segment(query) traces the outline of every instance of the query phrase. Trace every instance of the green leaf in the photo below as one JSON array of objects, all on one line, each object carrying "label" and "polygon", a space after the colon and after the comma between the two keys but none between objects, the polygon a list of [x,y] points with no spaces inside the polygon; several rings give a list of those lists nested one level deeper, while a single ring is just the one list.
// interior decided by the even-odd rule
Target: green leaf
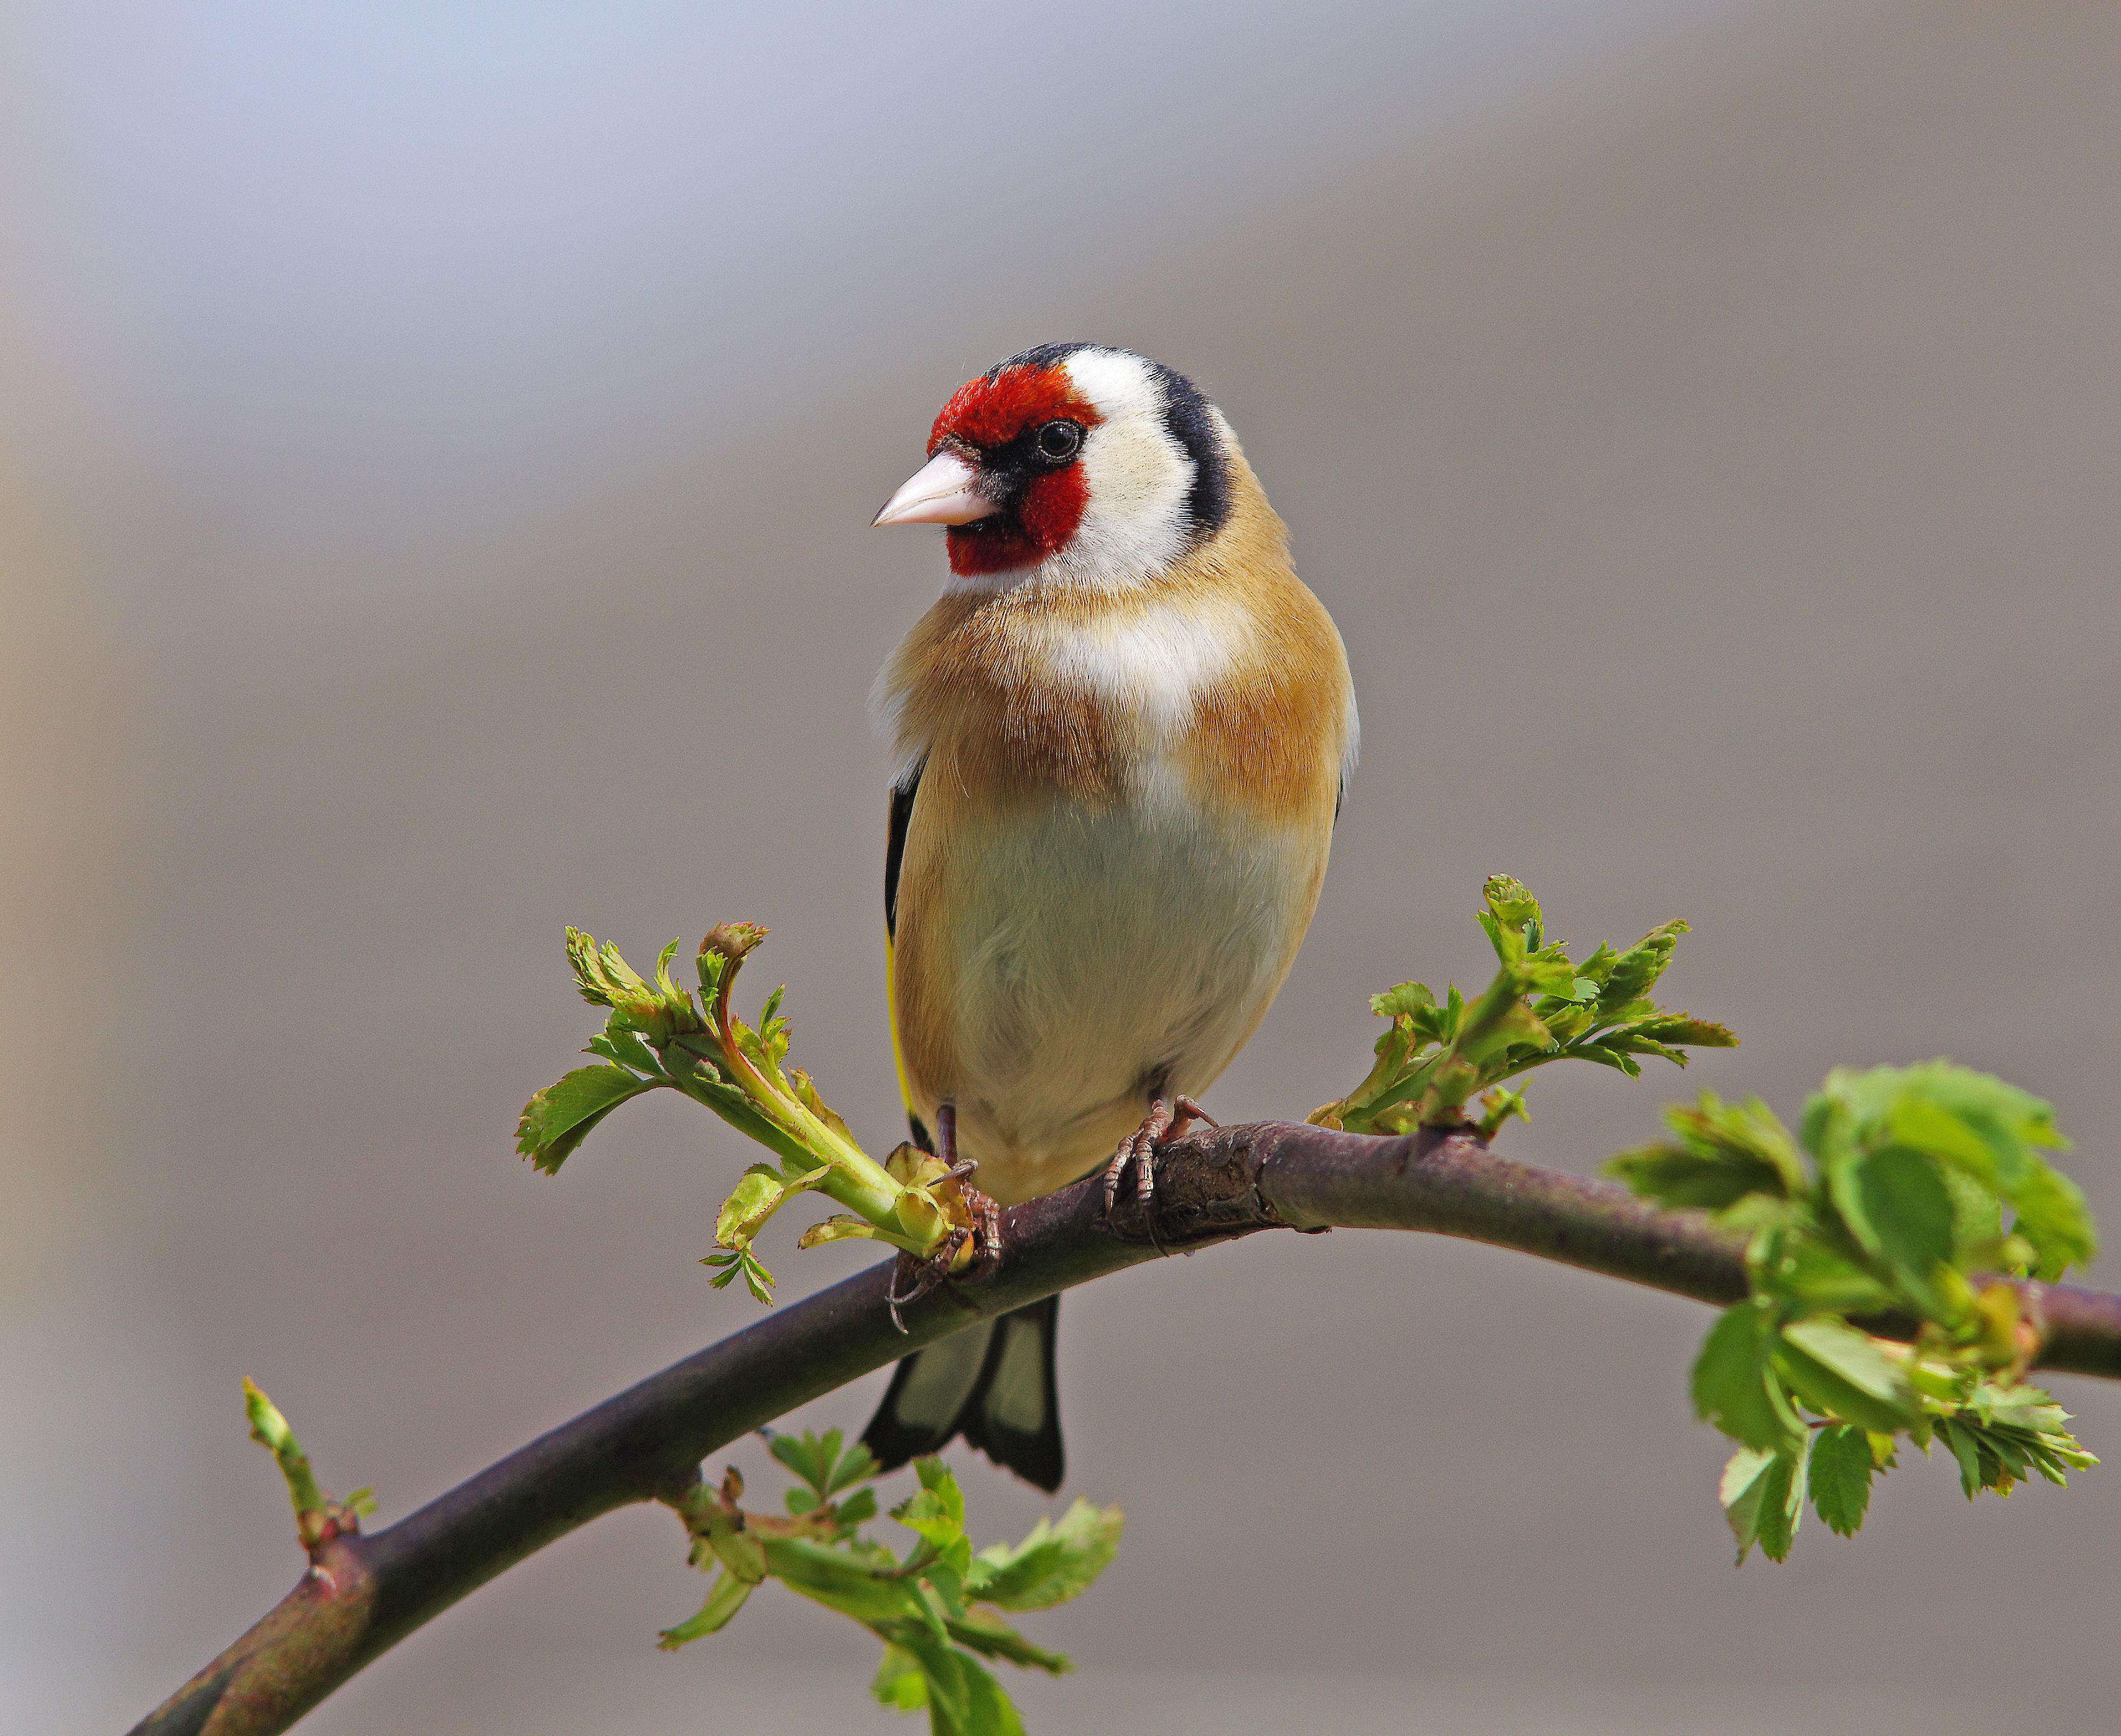
[{"label": "green leaf", "polygon": [[1659,1015],[1632,1023],[1630,1030],[1667,1044],[1724,1048],[1737,1048],[1739,1039],[1728,1027],[1718,1023],[1697,1019],[1690,1015]]},{"label": "green leaf", "polygon": [[1719,1482],[1719,1497],[1737,1546],[1737,1561],[1741,1564],[1755,1542],[1768,1557],[1778,1562],[1788,1557],[1806,1497],[1806,1463],[1810,1442],[1802,1435],[1774,1451],[1741,1449],[1727,1462]]},{"label": "green leaf", "polygon": [[883,1705],[905,1713],[921,1709],[927,1706],[926,1677],[916,1658],[897,1645],[887,1642],[870,1688],[873,1694]]},{"label": "green leaf", "polygon": [[2023,1144],[1984,1113],[1970,1116],[1928,1094],[1946,1082],[1940,1076],[1918,1069],[1891,1071],[1892,1094],[1872,1104],[1858,1136],[1876,1141],[1889,1141],[1928,1152],[1953,1164],[1993,1189],[2014,1185],[2021,1173],[2025,1153]]},{"label": "green leaf", "polygon": [[744,1170],[719,1211],[716,1229],[716,1241],[725,1248],[744,1249],[771,1216],[797,1194],[813,1187],[824,1172],[790,1178],[770,1164],[753,1164]]},{"label": "green leaf", "polygon": [[2037,1255],[2033,1276],[2044,1282],[2056,1281],[2070,1266],[2088,1263],[2098,1250],[2095,1232],[2084,1196],[2073,1181],[2036,1159],[2016,1192],[2013,1202],[2016,1214],[2012,1229],[2032,1244]]},{"label": "green leaf", "polygon": [[914,1462],[922,1487],[891,1510],[891,1517],[938,1549],[944,1549],[964,1538],[964,1505],[962,1492],[953,1476],[938,1458],[925,1457]]},{"label": "green leaf", "polygon": [[720,1526],[708,1533],[706,1541],[728,1574],[753,1585],[765,1579],[767,1570],[765,1542],[753,1532]]},{"label": "green leaf", "polygon": [[864,1219],[848,1214],[835,1214],[808,1227],[798,1239],[798,1248],[804,1250],[848,1239],[888,1239],[883,1231]]},{"label": "green leaf", "polygon": [[965,1666],[972,1661],[967,1654],[950,1645],[944,1634],[918,1627],[891,1634],[891,1639],[918,1663],[923,1675],[932,1736],[958,1736],[970,1729],[972,1710]]},{"label": "green leaf", "polygon": [[1758,1239],[1749,1267],[1754,1283],[1761,1293],[1788,1299],[1797,1312],[1844,1314],[1886,1311],[1900,1300],[1895,1291],[1871,1272],[1804,1230]]},{"label": "green leaf", "polygon": [[[868,1445],[859,1441],[842,1451],[830,1469],[824,1491],[829,1498],[841,1491],[879,1475],[879,1464]],[[835,1430],[827,1432],[827,1441],[837,1442],[840,1432]]]},{"label": "green leaf", "polygon": [[1954,1227],[1954,1262],[1965,1270],[1974,1270],[1974,1261],[1991,1258],[2004,1236],[2002,1200],[1994,1189],[1958,1165],[1945,1162],[1939,1165],[1940,1176],[1952,1202]]},{"label": "green leaf", "polygon": [[724,1570],[698,1612],[687,1622],[659,1633],[659,1648],[671,1651],[694,1640],[722,1630],[743,1606],[755,1585]]},{"label": "green leaf", "polygon": [[1918,1405],[1903,1364],[1887,1356],[1871,1337],[1834,1318],[1818,1318],[1785,1325],[1774,1356],[1775,1365],[1797,1397],[1823,1415],[1884,1433],[1906,1427],[1914,1421]]},{"label": "green leaf", "polygon": [[1788,1440],[1801,1428],[1774,1386],[1769,1358],[1776,1338],[1772,1317],[1749,1301],[1727,1309],[1710,1330],[1691,1371],[1691,1393],[1697,1414],[1744,1444],[1769,1451]]},{"label": "green leaf", "polygon": [[1820,1430],[1814,1441],[1810,1461],[1808,1481],[1813,1505],[1820,1517],[1830,1530],[1846,1538],[1855,1534],[1864,1520],[1875,1465],[1870,1438],[1862,1428],[1843,1425]]},{"label": "green leaf", "polygon": [[1601,1173],[1623,1183],[1634,1194],[1670,1207],[1722,1210],[1755,1190],[1761,1174],[1714,1155],[1705,1155],[1675,1144],[1654,1143],[1620,1152],[1601,1166]]},{"label": "green leaf", "polygon": [[835,1427],[821,1437],[807,1430],[799,1435],[776,1434],[768,1443],[771,1456],[807,1484],[821,1501],[828,1496],[828,1483],[844,1438],[841,1430]]},{"label": "green leaf", "polygon": [[1980,1489],[1992,1485],[1997,1466],[1992,1454],[1984,1465],[1979,1437],[1973,1430],[1950,1419],[1941,1419],[1934,1425],[1937,1437],[1942,1440],[1959,1464],[1963,1493],[1970,1501]]},{"label": "green leaf", "polygon": [[1690,1110],[1676,1106],[1666,1113],[1667,1125],[1684,1140],[1701,1150],[1715,1152],[1730,1160],[1773,1173],[1772,1181],[1764,1177],[1758,1191],[1792,1198],[1806,1192],[1811,1182],[1803,1160],[1785,1127],[1756,1095],[1727,1103],[1713,1091],[1704,1090]]},{"label": "green leaf", "polygon": [[846,1549],[807,1539],[776,1538],[765,1540],[767,1570],[786,1585],[817,1602],[867,1624],[909,1622],[925,1631],[926,1621],[916,1583],[908,1577],[883,1577],[872,1567],[854,1559]]},{"label": "green leaf", "polygon": [[1932,1276],[1938,1266],[1949,1264],[1956,1244],[1956,1217],[1952,1199],[1932,1158],[1909,1147],[1893,1144],[1836,1169],[1831,1180],[1835,1204],[1859,1243],[1886,1262],[1895,1274],[1928,1313],[1936,1313]]},{"label": "green leaf", "polygon": [[925,1634],[899,1636],[897,1643],[921,1664],[926,1682],[932,1731],[938,1736],[1024,1736],[1021,1719],[991,1674],[974,1657],[936,1637]]},{"label": "green leaf", "polygon": [[717,1276],[711,1280],[711,1286],[719,1290],[729,1287],[734,1279],[740,1276],[753,1296],[762,1304],[770,1304],[775,1281],[772,1275],[748,1249],[725,1249],[705,1257],[700,1263],[720,1269]]},{"label": "green leaf", "polygon": [[1073,1664],[1065,1654],[1044,1650],[1025,1640],[1018,1631],[991,1611],[974,1611],[945,1624],[951,1640],[984,1656],[1001,1659],[1021,1667],[1038,1668],[1056,1676],[1070,1671]]},{"label": "green leaf", "polygon": [[[1491,890],[1507,878],[1497,876],[1489,880],[1486,908],[1476,913],[1476,920],[1488,937],[1498,959],[1506,969],[1522,964],[1539,944],[1538,907],[1527,895],[1514,898],[1506,896],[1499,901]],[[1519,895],[1524,889],[1512,880],[1506,884]]]},{"label": "green leaf", "polygon": [[1757,1518],[1759,1544],[1764,1556],[1778,1562],[1787,1560],[1801,1520],[1806,1499],[1810,1439],[1807,1433],[1775,1453],[1761,1476]]},{"label": "green leaf", "polygon": [[1777,1456],[1772,1452],[1742,1447],[1727,1461],[1719,1481],[1719,1498],[1737,1545],[1737,1561],[1741,1565],[1759,1538],[1760,1513],[1766,1472]]},{"label": "green leaf", "polygon": [[1807,1110],[1807,1123],[1830,1108],[1840,1111],[1859,1144],[1904,1143],[1960,1164],[2009,1198],[2022,1181],[2037,1150],[2067,1148],[2047,1104],[1999,1078],[1939,1059],[1904,1068],[1834,1069]]},{"label": "green leaf", "polygon": [[963,1736],[1024,1736],[1024,1729],[1019,1714],[991,1673],[972,1659],[960,1652],[969,1713],[963,1729]]},{"label": "green leaf", "polygon": [[1809,1183],[1802,1160],[1778,1120],[1755,1098],[1727,1104],[1713,1091],[1704,1091],[1694,1106],[1672,1105],[1664,1113],[1677,1142],[1652,1145],[1620,1154],[1603,1167],[1639,1194],[1671,1206],[1724,1211],[1750,1193],[1788,1198],[1803,1192]]},{"label": "green leaf", "polygon": [[1601,1012],[1615,1017],[1618,1010],[1642,997],[1667,968],[1680,936],[1690,931],[1688,923],[1676,919],[1653,931],[1615,960],[1598,997]]},{"label": "green leaf", "polygon": [[653,1043],[662,1043],[675,1034],[701,1031],[705,1024],[688,994],[677,989],[660,965],[657,982],[651,987],[631,968],[616,947],[608,943],[599,947],[594,937],[571,927],[566,931],[566,949],[579,992],[585,1001],[612,1009],[612,1026],[646,1034]]},{"label": "green leaf", "polygon": [[1408,982],[1372,996],[1370,1005],[1373,1011],[1380,1016],[1391,1018],[1433,1008],[1435,1004],[1433,994],[1424,983]]},{"label": "green leaf", "polygon": [[597,1065],[575,1069],[532,1097],[521,1113],[516,1135],[516,1151],[531,1160],[534,1168],[547,1174],[557,1174],[566,1158],[603,1118],[623,1102],[655,1087],[659,1081],[641,1079],[622,1066]]},{"label": "green leaf", "polygon": [[968,1566],[972,1556],[969,1542],[961,1538],[944,1555],[921,1569],[920,1583],[924,1594],[933,1598],[935,1616],[946,1627],[950,1622],[962,1619],[967,1612],[963,1589],[963,1566]]},{"label": "green leaf", "polygon": [[2043,1434],[2066,1436],[2069,1416],[2044,1389],[2024,1384],[2002,1388],[1984,1383],[1975,1393],[1973,1408],[1983,1423],[1992,1426],[2014,1426]]},{"label": "green leaf", "polygon": [[977,1556],[966,1584],[967,1597],[1013,1610],[1037,1610],[1053,1607],[1081,1594],[1114,1559],[1123,1527],[1123,1514],[1117,1505],[1099,1508],[1079,1497],[1056,1526],[1042,1517],[1022,1542],[1014,1547],[992,1545]]},{"label": "green leaf", "polygon": [[632,1031],[613,1025],[608,1025],[606,1030],[591,1039],[585,1050],[643,1075],[660,1078],[664,1071],[651,1050]]}]

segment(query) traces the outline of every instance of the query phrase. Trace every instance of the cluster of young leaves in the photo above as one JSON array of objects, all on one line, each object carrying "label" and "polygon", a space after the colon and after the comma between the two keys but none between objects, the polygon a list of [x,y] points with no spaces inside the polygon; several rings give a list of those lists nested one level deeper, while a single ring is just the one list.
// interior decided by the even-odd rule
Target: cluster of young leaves
[{"label": "cluster of young leaves", "polygon": [[[1721,1497],[1743,1558],[1755,1542],[1770,1559],[1786,1559],[1807,1500],[1830,1530],[1851,1536],[1863,1522],[1873,1476],[1894,1466],[1902,1437],[1925,1453],[1941,1442],[1956,1461],[1967,1497],[1989,1488],[2002,1495],[2035,1473],[2059,1486],[2068,1471],[2098,1463],[2068,1431],[2067,1413],[2023,1376],[2040,1342],[2037,1286],[2094,1253],[2095,1230],[2081,1192],[2040,1155],[2067,1147],[2047,1104],[1997,1078],[1939,1060],[1914,1066],[1834,1071],[1808,1104],[1796,1140],[1757,1099],[1727,1104],[1709,1093],[1666,1114],[1674,1139],[1620,1155],[1606,1167],[1639,1194],[1667,1206],[1705,1209],[1726,1225],[1748,1232],[1749,1297],[1718,1318],[1691,1370],[1695,1410],[1740,1444],[1722,1476]],[[1915,1323],[1911,1344],[1883,1341],[1850,1322],[1890,1314]]]},{"label": "cluster of young leaves", "polygon": [[1685,1066],[1687,1048],[1732,1048],[1737,1040],[1726,1027],[1661,1008],[1649,995],[1688,926],[1680,920],[1664,924],[1621,953],[1602,945],[1581,963],[1571,962],[1564,943],[1545,940],[1540,903],[1520,882],[1499,875],[1485,882],[1478,920],[1496,954],[1499,967],[1488,987],[1470,1001],[1452,984],[1441,1002],[1424,982],[1404,982],[1372,998],[1372,1010],[1391,1024],[1377,1042],[1371,1072],[1352,1093],[1312,1113],[1311,1122],[1355,1132],[1399,1134],[1421,1126],[1459,1126],[1469,1121],[1468,1102],[1482,1095],[1479,1133],[1490,1137],[1509,1117],[1525,1113],[1522,1092],[1507,1089],[1506,1082],[1536,1067],[1562,1061],[1587,1061],[1639,1077],[1639,1056],[1656,1056]]},{"label": "cluster of young leaves", "polygon": [[860,1532],[876,1513],[874,1460],[864,1445],[843,1448],[840,1431],[773,1437],[771,1454],[799,1480],[785,1494],[785,1515],[748,1513],[739,1506],[743,1481],[732,1467],[718,1487],[700,1483],[674,1506],[687,1524],[694,1565],[718,1573],[705,1604],[695,1617],[659,1636],[666,1650],[722,1629],[767,1578],[861,1623],[884,1644],[872,1691],[883,1704],[910,1712],[925,1709],[936,1736],[1022,1736],[1023,1721],[986,1663],[997,1659],[1057,1674],[1071,1668],[1067,1658],[1026,1640],[1004,1613],[1045,1609],[1074,1598],[1095,1580],[1115,1555],[1123,1520],[1120,1510],[1078,1500],[1056,1525],[1042,1519],[1022,1543],[973,1551],[965,1530],[963,1498],[953,1475],[935,1458],[915,1461],[920,1487],[888,1515],[913,1534],[903,1555]]},{"label": "cluster of young leaves", "polygon": [[881,1165],[863,1151],[840,1117],[823,1102],[805,1071],[787,1066],[790,1025],[780,1011],[785,984],[767,996],[754,1026],[733,1012],[730,994],[744,958],[766,937],[763,927],[737,922],[710,931],[697,953],[697,997],[671,978],[675,940],[660,954],[652,982],[635,973],[615,947],[570,927],[566,945],[578,989],[585,1001],[609,1010],[604,1029],[585,1046],[598,1063],[573,1070],[529,1099],[519,1121],[515,1148],[540,1171],[554,1174],[602,1119],[626,1101],[658,1088],[678,1090],[772,1152],[778,1161],[748,1167],[720,1208],[716,1223],[716,1287],[725,1287],[739,1276],[760,1302],[770,1301],[774,1278],[753,1252],[753,1239],[776,1212],[799,1194],[815,1189],[848,1208],[806,1232],[802,1247],[860,1235],[925,1256],[971,1219],[959,1187],[938,1160],[902,1145]]}]

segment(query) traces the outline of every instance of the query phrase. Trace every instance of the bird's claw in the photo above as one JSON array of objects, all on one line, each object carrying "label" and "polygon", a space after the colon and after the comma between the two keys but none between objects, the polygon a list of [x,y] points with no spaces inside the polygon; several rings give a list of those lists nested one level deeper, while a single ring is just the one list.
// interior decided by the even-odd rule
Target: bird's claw
[{"label": "bird's claw", "polygon": [[1142,1215],[1152,1244],[1163,1252],[1153,1208],[1154,1192],[1154,1157],[1158,1147],[1187,1133],[1196,1122],[1212,1127],[1219,1125],[1191,1098],[1182,1094],[1168,1100],[1158,1094],[1140,1127],[1120,1143],[1103,1177],[1103,1199],[1108,1224],[1115,1211],[1121,1182],[1130,1161],[1135,1168],[1135,1202]]},{"label": "bird's claw", "polygon": [[[1002,1259],[1001,1209],[996,1200],[970,1184],[967,1178],[978,1168],[976,1160],[964,1160],[953,1163],[948,1178],[956,1182],[972,1223],[955,1227],[932,1253],[922,1258],[902,1251],[897,1256],[888,1298],[892,1321],[902,1335],[907,1331],[901,1312],[953,1277],[952,1267],[969,1239],[973,1247],[972,1258],[962,1276],[974,1282],[993,1274]],[[911,1288],[901,1290],[902,1282],[911,1278]]]},{"label": "bird's claw", "polygon": [[[952,1264],[972,1234],[965,1226],[954,1227],[933,1253],[923,1258],[902,1250],[897,1256],[888,1296],[890,1318],[901,1335],[907,1332],[901,1310],[922,1299],[949,1278]],[[911,1287],[902,1290],[901,1282],[911,1276]]]},{"label": "bird's claw", "polygon": [[[1001,1266],[1003,1254],[1000,1207],[998,1200],[960,1179],[960,1192],[972,1218],[973,1256],[963,1276],[975,1281],[988,1277]],[[977,1166],[969,1162],[958,1166],[967,1172]]]}]

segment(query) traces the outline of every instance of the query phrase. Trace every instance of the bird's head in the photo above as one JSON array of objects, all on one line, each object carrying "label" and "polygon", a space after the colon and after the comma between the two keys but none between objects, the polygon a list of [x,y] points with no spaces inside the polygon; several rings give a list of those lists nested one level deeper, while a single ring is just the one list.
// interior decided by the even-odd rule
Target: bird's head
[{"label": "bird's head", "polygon": [[1132,352],[1086,343],[1054,343],[1021,352],[960,387],[934,422],[927,462],[879,512],[874,523],[946,525],[951,571],[961,585],[1000,588],[1037,575],[1093,586],[1125,585],[1158,574],[1219,530],[1229,513],[1233,438],[1221,413],[1182,375]]}]

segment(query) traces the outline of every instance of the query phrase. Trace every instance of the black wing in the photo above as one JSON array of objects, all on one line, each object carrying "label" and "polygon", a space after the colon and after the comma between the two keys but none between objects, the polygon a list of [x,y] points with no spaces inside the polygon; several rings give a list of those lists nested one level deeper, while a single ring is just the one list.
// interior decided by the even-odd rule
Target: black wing
[{"label": "black wing", "polygon": [[884,902],[888,939],[895,940],[896,912],[899,881],[908,828],[925,760],[916,763],[906,777],[891,789],[884,880]]},{"label": "black wing", "polygon": [[[893,786],[890,793],[885,869],[884,896],[888,948],[895,942],[896,912],[899,881],[906,841],[915,800],[925,760],[917,762],[902,782]],[[934,1146],[929,1129],[908,1105],[908,1122],[912,1141],[921,1150],[933,1153]]]}]

